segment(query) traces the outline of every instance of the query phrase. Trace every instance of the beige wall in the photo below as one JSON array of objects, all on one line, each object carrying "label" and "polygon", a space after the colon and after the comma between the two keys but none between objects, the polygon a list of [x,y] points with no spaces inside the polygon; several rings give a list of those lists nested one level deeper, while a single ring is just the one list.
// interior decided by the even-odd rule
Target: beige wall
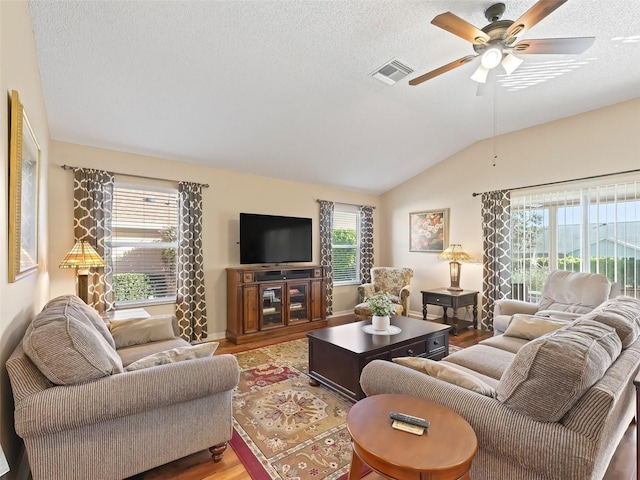
[{"label": "beige wall", "polygon": [[[482,291],[482,234],[480,212],[480,197],[472,197],[472,193],[503,189],[640,168],[640,98],[501,136],[497,140],[498,160],[493,168],[493,140],[486,140],[474,144],[383,195],[381,218],[380,257],[381,264],[412,267],[415,271],[410,309],[415,312],[422,311],[420,290],[450,285],[448,261],[438,260],[436,254],[408,252],[409,212],[443,208],[450,208],[450,242],[461,244],[479,262],[463,264],[460,285],[466,289]],[[433,306],[431,312],[441,314],[441,309]]]},{"label": "beige wall", "polygon": [[[209,332],[213,338],[223,338],[226,327],[226,267],[239,266],[238,221],[240,212],[309,217],[313,218],[314,264],[319,262],[318,228],[319,198],[337,202],[378,206],[380,197],[313,185],[255,176],[137,155],[58,142],[51,142],[50,182],[51,280],[51,296],[74,292],[74,271],[57,269],[58,263],[73,244],[73,174],[60,167],[64,164],[80,167],[100,168],[115,172],[205,183],[211,186],[203,190],[204,212],[203,228],[206,294]],[[335,288],[334,314],[346,311],[352,312],[357,298],[356,286]],[[154,314],[173,310],[173,305],[149,308]],[[374,221],[378,224],[378,207],[374,214]],[[138,181],[130,177],[119,177],[128,181]]]},{"label": "beige wall", "polygon": [[0,173],[3,192],[0,198],[0,224],[7,226],[9,128],[8,117],[11,90],[17,90],[41,148],[40,179],[39,267],[37,272],[13,283],[8,283],[7,254],[8,236],[6,226],[0,238],[0,250],[2,257],[0,264],[0,363],[3,367],[0,372],[0,442],[7,456],[11,470],[9,478],[13,478],[18,470],[18,458],[21,441],[15,435],[13,427],[13,402],[7,374],[4,364],[24,333],[27,323],[48,298],[49,282],[47,271],[48,248],[47,213],[47,184],[49,137],[45,107],[41,89],[40,79],[30,15],[26,1],[0,1],[0,92],[2,96],[0,103],[0,154],[2,161]]}]

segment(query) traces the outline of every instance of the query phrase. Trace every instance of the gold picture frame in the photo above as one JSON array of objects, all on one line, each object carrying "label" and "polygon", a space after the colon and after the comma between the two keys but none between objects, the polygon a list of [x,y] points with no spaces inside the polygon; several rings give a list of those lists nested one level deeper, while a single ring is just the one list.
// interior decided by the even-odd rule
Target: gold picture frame
[{"label": "gold picture frame", "polygon": [[409,214],[410,218],[410,239],[409,252],[423,252],[440,253],[446,249],[449,245],[449,209],[440,209],[417,212],[413,212]]},{"label": "gold picture frame", "polygon": [[39,184],[40,147],[19,98],[18,92],[14,90],[11,94],[10,116],[9,177],[9,230],[8,261],[9,283],[14,282],[27,275],[36,271],[38,267],[38,236]]}]

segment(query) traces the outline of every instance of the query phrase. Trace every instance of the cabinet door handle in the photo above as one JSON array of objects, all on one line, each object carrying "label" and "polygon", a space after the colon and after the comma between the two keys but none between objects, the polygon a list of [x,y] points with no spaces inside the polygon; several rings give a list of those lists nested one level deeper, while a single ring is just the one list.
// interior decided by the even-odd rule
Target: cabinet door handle
[{"label": "cabinet door handle", "polygon": [[409,356],[413,356],[414,353],[412,349],[408,349],[407,352],[407,353]]},{"label": "cabinet door handle", "polygon": [[439,341],[440,340],[433,340],[433,344],[437,346],[438,345],[440,344]]}]

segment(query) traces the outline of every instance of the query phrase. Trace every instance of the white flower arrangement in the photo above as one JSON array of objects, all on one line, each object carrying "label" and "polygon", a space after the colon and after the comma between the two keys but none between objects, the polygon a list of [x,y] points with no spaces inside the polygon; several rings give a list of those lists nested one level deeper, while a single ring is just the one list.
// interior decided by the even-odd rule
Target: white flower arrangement
[{"label": "white flower arrangement", "polygon": [[395,309],[393,308],[393,304],[391,295],[385,292],[381,292],[375,294],[367,300],[367,303],[372,312],[373,315],[380,316],[387,316],[395,313]]}]

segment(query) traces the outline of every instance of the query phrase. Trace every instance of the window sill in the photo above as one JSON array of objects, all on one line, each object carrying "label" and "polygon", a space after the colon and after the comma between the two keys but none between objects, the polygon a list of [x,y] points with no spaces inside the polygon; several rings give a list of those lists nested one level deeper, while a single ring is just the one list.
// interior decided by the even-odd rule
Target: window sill
[{"label": "window sill", "polygon": [[156,299],[150,300],[140,300],[124,302],[117,302],[115,305],[115,310],[121,310],[142,307],[161,305],[176,304],[176,297],[169,297],[167,298]]},{"label": "window sill", "polygon": [[358,280],[353,280],[355,281],[339,282],[334,282],[333,284],[334,288],[336,286],[344,286],[361,285],[361,282]]}]

